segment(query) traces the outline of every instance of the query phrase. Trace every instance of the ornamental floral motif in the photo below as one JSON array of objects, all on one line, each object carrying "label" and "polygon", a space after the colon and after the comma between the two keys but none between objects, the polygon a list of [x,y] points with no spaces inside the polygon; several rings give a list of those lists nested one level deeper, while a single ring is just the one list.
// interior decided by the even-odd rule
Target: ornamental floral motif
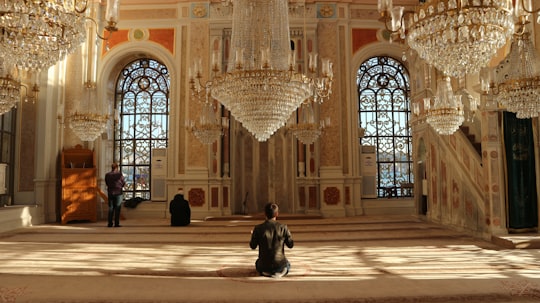
[{"label": "ornamental floral motif", "polygon": [[340,200],[340,193],[338,188],[334,187],[327,187],[324,191],[324,200],[327,205],[335,205],[339,204]]},{"label": "ornamental floral motif", "polygon": [[193,188],[189,190],[188,196],[188,200],[191,206],[198,207],[200,207],[204,205],[205,201],[205,194],[203,189],[201,188]]},{"label": "ornamental floral motif", "polygon": [[319,15],[324,18],[329,18],[334,16],[335,12],[334,6],[330,4],[324,4],[319,7]]},{"label": "ornamental floral motif", "polygon": [[192,15],[197,18],[202,18],[207,16],[208,9],[207,8],[205,5],[194,5],[192,8]]}]

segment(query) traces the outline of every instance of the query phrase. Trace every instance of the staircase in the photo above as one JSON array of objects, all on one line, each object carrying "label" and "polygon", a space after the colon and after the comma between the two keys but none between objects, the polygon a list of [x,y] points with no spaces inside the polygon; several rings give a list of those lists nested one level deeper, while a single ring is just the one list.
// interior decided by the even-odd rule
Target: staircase
[{"label": "staircase", "polygon": [[470,133],[470,129],[469,126],[465,126],[464,125],[460,126],[460,129],[464,134],[470,142],[474,148],[478,153],[480,156],[482,153],[481,142],[477,142],[476,140],[476,136],[475,135]]}]

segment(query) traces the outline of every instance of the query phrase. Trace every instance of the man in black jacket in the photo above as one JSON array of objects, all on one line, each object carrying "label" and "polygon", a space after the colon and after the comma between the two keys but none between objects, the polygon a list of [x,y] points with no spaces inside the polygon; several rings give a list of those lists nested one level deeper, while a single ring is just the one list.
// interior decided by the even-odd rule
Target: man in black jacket
[{"label": "man in black jacket", "polygon": [[284,249],[285,244],[288,248],[293,248],[294,243],[290,232],[287,226],[278,222],[277,219],[279,209],[277,204],[273,203],[269,203],[265,205],[265,211],[266,221],[258,225],[253,229],[250,244],[251,249],[255,249],[259,246],[259,251],[258,258],[255,264],[256,268],[260,275],[278,278],[287,275],[290,269],[290,264],[285,256]]},{"label": "man in black jacket", "polygon": [[121,207],[123,200],[123,188],[126,182],[123,175],[121,171],[119,171],[119,167],[117,163],[112,163],[110,172],[106,173],[105,177],[105,181],[107,188],[109,209],[108,214],[108,227],[113,227],[113,218],[114,220],[114,227],[120,227],[120,217]]}]

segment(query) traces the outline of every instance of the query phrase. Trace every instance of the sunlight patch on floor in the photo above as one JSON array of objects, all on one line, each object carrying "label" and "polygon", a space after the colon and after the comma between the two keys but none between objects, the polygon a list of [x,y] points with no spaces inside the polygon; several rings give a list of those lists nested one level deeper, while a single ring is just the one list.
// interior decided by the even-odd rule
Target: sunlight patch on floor
[{"label": "sunlight patch on floor", "polygon": [[[229,246],[223,245],[201,246],[165,244],[159,245],[136,244],[40,243],[22,243],[0,242],[0,253],[3,257],[3,261],[0,265],[0,274],[65,275],[91,275],[168,276],[190,278],[217,278],[229,277],[251,279],[255,278],[253,269],[257,254],[257,250],[251,250],[247,246]],[[336,281],[372,279],[383,276],[388,277],[394,276],[410,279],[491,279],[514,277],[540,278],[540,272],[534,262],[538,257],[538,251],[523,251],[517,250],[492,252],[473,245],[423,246],[397,247],[366,247],[331,245],[322,245],[314,247],[306,247],[298,246],[285,252],[293,265],[289,278],[313,281]]]}]

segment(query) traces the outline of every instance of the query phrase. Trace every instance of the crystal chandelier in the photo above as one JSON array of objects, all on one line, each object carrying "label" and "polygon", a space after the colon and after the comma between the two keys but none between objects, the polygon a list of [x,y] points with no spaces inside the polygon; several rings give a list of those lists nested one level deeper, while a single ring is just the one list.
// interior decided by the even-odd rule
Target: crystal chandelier
[{"label": "crystal chandelier", "polygon": [[446,76],[438,81],[436,96],[433,97],[433,107],[431,104],[431,98],[424,98],[424,106],[426,118],[426,122],[430,124],[437,133],[444,135],[451,135],[460,127],[464,120],[464,113],[461,99],[462,95],[454,95],[449,77]]},{"label": "crystal chandelier", "polygon": [[224,129],[228,128],[228,119],[224,118],[218,119],[214,110],[214,106],[209,101],[203,104],[202,116],[201,115],[198,123],[191,120],[187,126],[188,130],[192,132],[201,143],[209,145],[217,141],[223,134]]},{"label": "crystal chandelier", "polygon": [[95,92],[96,88],[94,83],[87,82],[85,85],[85,101],[81,102],[81,108],[73,113],[69,117],[70,127],[77,136],[83,141],[93,141],[105,131],[109,118],[109,116],[105,114],[101,114],[94,110],[89,109],[93,99],[97,100]]},{"label": "crystal chandelier", "polygon": [[[98,38],[105,40],[110,36],[105,37],[97,34],[97,25],[94,19],[97,14],[93,6],[89,13],[88,19],[94,22],[84,29],[88,33],[82,36],[85,40],[85,46],[83,49],[83,73],[85,81],[79,110],[72,113],[68,118],[70,127],[77,136],[83,141],[93,141],[99,137],[106,129],[109,121],[109,115],[103,114],[96,108],[97,98],[96,78],[97,60],[97,41],[91,35],[94,30]],[[118,19],[119,0],[107,0],[106,18],[107,22],[105,29],[109,34],[117,30],[116,26]],[[82,12],[86,11],[86,1],[84,1],[84,10],[77,9],[78,1],[84,0],[69,0],[74,2],[76,10]]]},{"label": "crystal chandelier", "polygon": [[407,41],[408,45],[418,53],[419,57],[442,72],[445,76],[460,77],[466,74],[476,73],[483,67],[487,66],[496,53],[511,37],[514,31],[514,22],[512,1],[506,0],[428,0],[419,5],[414,12],[406,12],[409,19],[405,22],[403,7],[392,7],[392,0],[379,0],[379,10],[382,14],[385,25],[390,21],[389,31],[398,34]]},{"label": "crystal chandelier", "polygon": [[[68,54],[73,52],[85,39],[85,25],[88,18],[85,13],[90,0],[70,0],[66,1],[54,0],[9,0],[11,1],[0,1],[0,51],[5,58],[13,62],[18,68],[26,70],[40,70],[49,68]],[[108,0],[107,15],[108,24],[106,28],[109,31],[115,30],[118,14],[118,0]]]},{"label": "crystal chandelier", "polygon": [[497,78],[494,90],[498,102],[509,111],[516,113],[516,117],[522,119],[537,117],[540,110],[540,67],[538,62],[539,58],[530,36],[530,32],[525,28],[527,21],[520,25],[520,29],[514,36],[509,53],[506,58],[497,70],[501,74]]},{"label": "crystal chandelier", "polygon": [[9,72],[5,65],[5,60],[0,57],[0,115],[4,114],[10,111],[14,107],[15,107],[20,100],[21,81],[15,79],[11,72]]},{"label": "crystal chandelier", "polygon": [[288,129],[295,137],[305,145],[309,145],[315,142],[320,136],[322,132],[325,127],[330,125],[330,119],[322,120],[318,123],[315,122],[314,103],[312,100],[305,103],[299,108],[300,116],[298,123],[291,122]]},{"label": "crystal chandelier", "polygon": [[70,117],[70,127],[79,138],[83,141],[93,141],[99,137],[106,127],[108,120],[108,116],[100,114],[85,112],[87,113],[74,112]]},{"label": "crystal chandelier", "polygon": [[308,64],[309,76],[295,71],[296,65],[294,52],[290,50],[290,44],[287,0],[234,0],[231,46],[230,53],[235,55],[234,61],[229,66],[227,72],[219,73],[220,60],[217,53],[212,56],[213,79],[205,84],[201,84],[202,72],[200,64],[196,64],[190,77],[191,88],[194,96],[205,96],[202,92],[208,90],[213,97],[226,107],[237,120],[259,141],[265,141],[284,125],[293,112],[307,99],[311,97],[318,102],[322,102],[330,96],[333,76],[332,65],[329,60],[322,60],[322,77],[316,79],[317,69],[317,55],[310,54],[311,59]]}]

